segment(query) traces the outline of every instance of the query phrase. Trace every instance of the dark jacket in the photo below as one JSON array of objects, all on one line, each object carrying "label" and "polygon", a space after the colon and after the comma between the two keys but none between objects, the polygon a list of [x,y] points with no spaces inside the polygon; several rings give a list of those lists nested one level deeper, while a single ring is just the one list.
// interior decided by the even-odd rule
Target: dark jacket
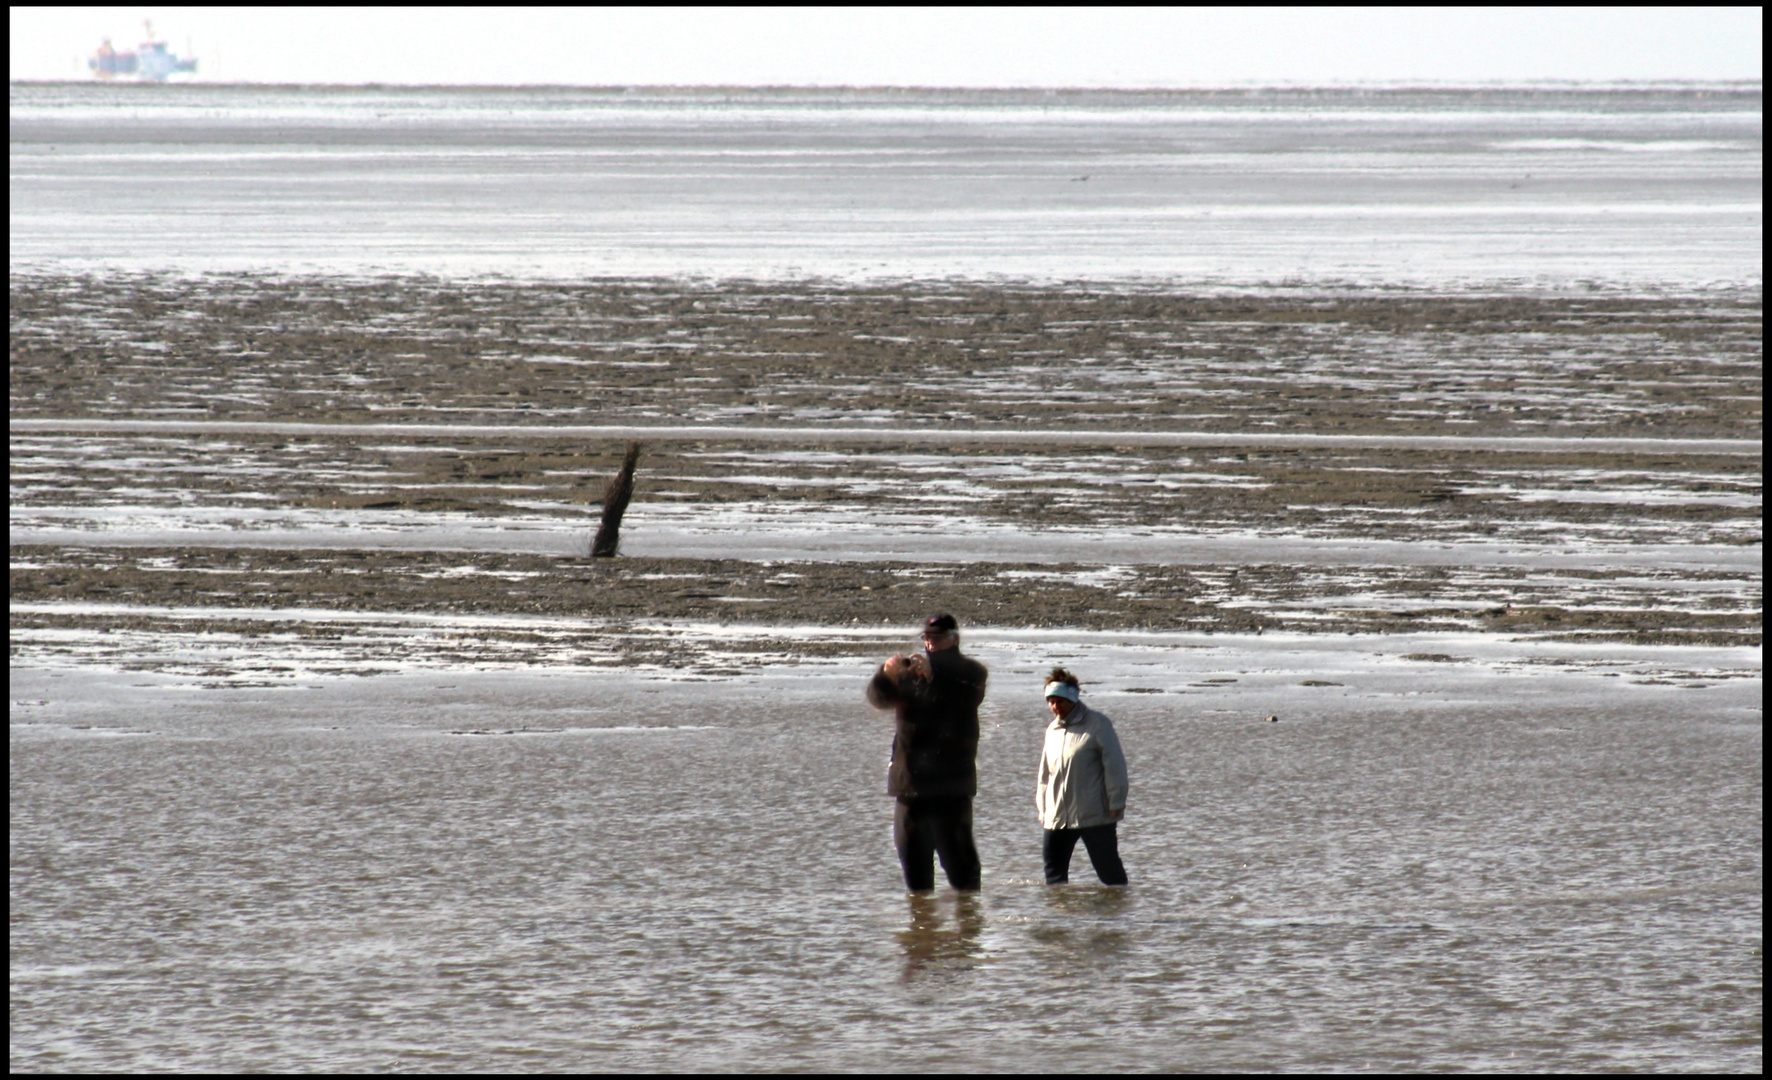
[{"label": "dark jacket", "polygon": [[979,735],[978,708],[985,695],[987,668],[962,654],[955,648],[928,653],[932,677],[926,682],[907,672],[896,681],[878,669],[867,690],[868,701],[879,708],[894,708],[896,721],[888,779],[888,793],[901,799],[971,797],[977,792],[976,752]]}]

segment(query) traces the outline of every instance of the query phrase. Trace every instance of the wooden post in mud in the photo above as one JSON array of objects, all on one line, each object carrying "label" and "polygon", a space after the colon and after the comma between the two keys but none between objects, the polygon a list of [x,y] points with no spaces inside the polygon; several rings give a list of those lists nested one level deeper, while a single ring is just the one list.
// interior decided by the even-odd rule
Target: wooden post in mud
[{"label": "wooden post in mud", "polygon": [[619,531],[621,520],[633,494],[633,475],[643,446],[638,440],[629,444],[619,471],[606,488],[603,498],[601,522],[592,544],[590,553],[593,558],[615,557],[619,546]]}]

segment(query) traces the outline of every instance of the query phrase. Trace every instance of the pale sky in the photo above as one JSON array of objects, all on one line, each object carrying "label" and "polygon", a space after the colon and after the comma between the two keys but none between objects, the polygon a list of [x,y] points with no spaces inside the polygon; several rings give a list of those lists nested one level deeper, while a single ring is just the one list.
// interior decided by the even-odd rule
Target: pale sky
[{"label": "pale sky", "polygon": [[86,79],[85,60],[107,35],[120,50],[141,42],[144,18],[177,54],[198,57],[200,82],[641,85],[814,85],[1159,87],[1418,82],[1760,80],[1763,14],[1759,8],[1432,8],[632,9],[470,9],[12,8],[10,12],[11,79]]}]

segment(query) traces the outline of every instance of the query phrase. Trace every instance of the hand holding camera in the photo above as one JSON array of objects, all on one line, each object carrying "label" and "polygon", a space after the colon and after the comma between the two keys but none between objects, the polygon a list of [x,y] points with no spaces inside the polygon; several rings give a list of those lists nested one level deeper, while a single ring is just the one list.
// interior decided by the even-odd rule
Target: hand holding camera
[{"label": "hand holding camera", "polygon": [[884,671],[890,678],[897,679],[908,673],[921,680],[930,679],[930,670],[927,657],[923,653],[896,654],[885,662]]}]

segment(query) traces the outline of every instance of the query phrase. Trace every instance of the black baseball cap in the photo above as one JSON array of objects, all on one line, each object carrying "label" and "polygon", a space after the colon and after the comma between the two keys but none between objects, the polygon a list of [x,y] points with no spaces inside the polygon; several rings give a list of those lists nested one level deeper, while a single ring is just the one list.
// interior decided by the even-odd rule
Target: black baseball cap
[{"label": "black baseball cap", "polygon": [[929,617],[923,624],[923,635],[928,636],[934,636],[957,632],[957,622],[951,614],[945,613],[939,613]]}]

